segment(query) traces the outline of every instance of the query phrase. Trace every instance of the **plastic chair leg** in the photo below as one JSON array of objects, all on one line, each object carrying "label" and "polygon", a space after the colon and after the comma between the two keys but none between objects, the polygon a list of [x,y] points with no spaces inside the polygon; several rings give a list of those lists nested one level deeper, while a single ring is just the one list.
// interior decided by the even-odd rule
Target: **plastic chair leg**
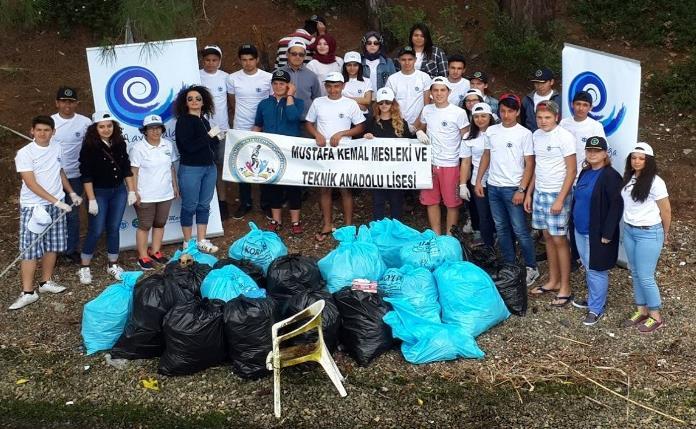
[{"label": "plastic chair leg", "polygon": [[280,375],[281,369],[277,367],[273,370],[274,384],[274,413],[276,418],[281,418],[281,399]]},{"label": "plastic chair leg", "polygon": [[339,377],[342,382],[345,381],[345,378],[341,373],[330,353],[325,345],[323,345],[323,352],[326,356],[331,357],[330,362],[336,372],[337,374],[338,372]]},{"label": "plastic chair leg", "polygon": [[322,353],[319,362],[337,389],[341,397],[347,396],[347,393],[342,383],[343,377],[340,372],[337,368],[334,361],[330,354],[326,353]]}]

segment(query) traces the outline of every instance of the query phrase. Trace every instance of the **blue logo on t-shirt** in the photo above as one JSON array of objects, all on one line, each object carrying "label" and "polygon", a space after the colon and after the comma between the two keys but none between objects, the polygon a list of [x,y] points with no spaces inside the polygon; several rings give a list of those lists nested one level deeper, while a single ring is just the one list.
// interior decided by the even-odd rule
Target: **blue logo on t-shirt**
[{"label": "blue logo on t-shirt", "polygon": [[415,89],[416,92],[420,91],[419,87],[416,86]]},{"label": "blue logo on t-shirt", "polygon": [[512,148],[513,145],[512,142],[509,142],[506,144],[507,148]]},{"label": "blue logo on t-shirt", "polygon": [[262,92],[262,89],[260,88],[256,88],[256,92],[258,93]]},{"label": "blue logo on t-shirt", "polygon": [[448,125],[447,121],[444,121],[440,124],[444,127],[446,127]]}]

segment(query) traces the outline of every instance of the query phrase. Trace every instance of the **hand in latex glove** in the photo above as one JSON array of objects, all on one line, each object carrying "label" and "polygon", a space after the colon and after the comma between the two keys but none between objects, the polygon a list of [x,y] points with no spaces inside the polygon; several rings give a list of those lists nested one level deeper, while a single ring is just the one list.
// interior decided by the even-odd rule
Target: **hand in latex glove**
[{"label": "hand in latex glove", "polygon": [[466,184],[467,183],[464,183],[459,185],[459,197],[465,201],[469,201],[470,199],[470,192]]},{"label": "hand in latex glove", "polygon": [[67,212],[71,212],[72,211],[72,207],[63,201],[61,200],[57,200],[53,205],[60,210]]},{"label": "hand in latex glove", "polygon": [[74,192],[70,192],[69,195],[71,199],[74,206],[80,206],[83,201],[83,199]]},{"label": "hand in latex glove", "polygon": [[97,201],[95,200],[89,200],[88,203],[88,213],[94,216],[96,216],[97,215],[99,211]]},{"label": "hand in latex glove", "polygon": [[421,144],[428,145],[430,144],[430,140],[426,133],[424,131],[420,130],[419,129],[416,133],[416,136],[418,140]]},{"label": "hand in latex glove", "polygon": [[221,130],[217,136],[217,137],[220,141],[224,141],[226,136],[226,130]]},{"label": "hand in latex glove", "polygon": [[208,130],[208,135],[212,138],[216,137],[221,131],[219,127],[218,126],[214,126],[209,132]]},{"label": "hand in latex glove", "polygon": [[128,191],[127,202],[129,206],[131,206],[137,202],[137,197],[135,192],[134,191],[130,191],[129,193]]}]

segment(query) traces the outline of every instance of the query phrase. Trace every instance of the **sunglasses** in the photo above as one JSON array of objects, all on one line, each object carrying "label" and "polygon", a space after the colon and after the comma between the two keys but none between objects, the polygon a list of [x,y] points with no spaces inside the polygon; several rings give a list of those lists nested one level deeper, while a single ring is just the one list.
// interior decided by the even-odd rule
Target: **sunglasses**
[{"label": "sunglasses", "polygon": [[368,45],[379,46],[382,44],[378,41],[367,41],[365,44]]},{"label": "sunglasses", "polygon": [[289,52],[288,54],[291,56],[298,57],[302,57],[306,56],[306,53],[302,52]]},{"label": "sunglasses", "polygon": [[188,102],[194,101],[194,100],[199,102],[202,101],[202,97],[198,96],[192,97],[194,96],[188,96],[187,99]]},{"label": "sunglasses", "polygon": [[394,103],[391,101],[381,101],[376,104],[381,105],[390,105]]}]

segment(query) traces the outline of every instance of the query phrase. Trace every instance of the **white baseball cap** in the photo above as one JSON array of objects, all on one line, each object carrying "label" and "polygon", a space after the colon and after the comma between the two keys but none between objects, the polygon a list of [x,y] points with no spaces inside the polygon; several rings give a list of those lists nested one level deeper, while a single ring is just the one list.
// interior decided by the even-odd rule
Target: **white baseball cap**
[{"label": "white baseball cap", "polygon": [[393,90],[387,87],[383,87],[377,91],[376,99],[377,103],[384,101],[393,101],[395,97]]},{"label": "white baseball cap", "polygon": [[158,125],[163,125],[163,122],[160,116],[153,114],[145,116],[145,117],[143,121],[143,127],[153,126]]},{"label": "white baseball cap", "polygon": [[36,234],[40,234],[45,231],[48,226],[52,223],[52,218],[48,213],[42,206],[38,205],[33,207],[31,216],[28,222],[27,227],[32,233]]},{"label": "white baseball cap", "polygon": [[354,62],[359,63],[361,63],[361,56],[358,52],[352,51],[345,53],[343,60],[344,58],[344,63]]},{"label": "white baseball cap", "polygon": [[475,104],[472,109],[472,115],[479,114],[488,114],[493,115],[493,113],[491,107],[488,103],[480,102],[476,104]]},{"label": "white baseball cap", "polygon": [[110,112],[106,111],[96,111],[92,116],[92,120],[93,124],[106,121],[112,121],[117,122],[117,120]]},{"label": "white baseball cap", "polygon": [[630,152],[635,153],[644,153],[645,155],[654,156],[654,152],[652,147],[647,143],[643,142],[637,142],[633,150]]},{"label": "white baseball cap", "polygon": [[345,82],[343,74],[339,72],[331,72],[327,74],[326,74],[323,80],[325,82],[339,82],[343,83]]},{"label": "white baseball cap", "polygon": [[299,47],[305,50],[307,49],[306,44],[302,39],[296,38],[294,38],[289,41],[288,46],[288,50],[293,47]]},{"label": "white baseball cap", "polygon": [[479,89],[474,88],[470,88],[467,92],[466,91],[465,98],[469,96],[470,95],[477,95],[482,101],[484,98],[484,97],[482,93]]},{"label": "white baseball cap", "polygon": [[440,76],[434,77],[431,83],[430,88],[434,85],[438,84],[445,85],[448,89],[452,89],[450,87],[450,83],[447,78]]}]

